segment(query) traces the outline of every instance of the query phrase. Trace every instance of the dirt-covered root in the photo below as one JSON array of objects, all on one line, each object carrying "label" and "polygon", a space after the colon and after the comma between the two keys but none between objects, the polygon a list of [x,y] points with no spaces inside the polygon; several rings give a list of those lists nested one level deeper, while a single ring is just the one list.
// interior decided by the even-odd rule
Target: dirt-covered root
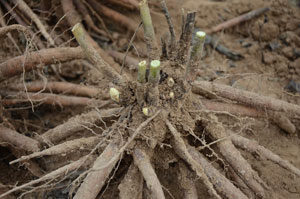
[{"label": "dirt-covered root", "polygon": [[194,81],[193,84],[192,90],[194,93],[206,96],[212,96],[210,95],[221,97],[235,101],[246,105],[264,110],[266,109],[269,110],[286,112],[295,114],[299,116],[300,114],[300,106],[295,104],[290,103],[270,97],[262,96],[255,93],[234,88],[230,86],[209,82],[202,81]]},{"label": "dirt-covered root", "polygon": [[142,174],[146,182],[147,186],[151,193],[152,197],[152,198],[159,199],[163,199],[165,198],[163,190],[161,184],[158,179],[158,178],[150,161],[150,157],[149,156],[145,151],[144,149],[139,148],[135,148],[133,152],[133,155],[134,163]]},{"label": "dirt-covered root", "polygon": [[231,138],[232,141],[234,145],[256,155],[259,155],[266,159],[271,161],[277,164],[293,173],[299,177],[300,177],[300,169],[297,168],[288,161],[283,159],[279,156],[271,151],[260,145],[259,145],[257,141],[251,140],[236,134],[234,134]]},{"label": "dirt-covered root", "polygon": [[[75,26],[77,23],[81,23],[82,20],[80,15],[75,8],[75,7],[72,0],[62,0],[61,3],[61,5],[65,14],[66,18],[68,22],[71,27]],[[86,45],[90,45],[93,46],[105,61],[106,62],[112,67],[116,69],[120,68],[117,66],[116,65],[112,58],[102,49],[100,48],[99,47],[97,43],[88,33],[84,28],[84,34],[86,38],[85,41],[85,42],[89,43]]]},{"label": "dirt-covered root", "polygon": [[119,198],[122,199],[142,199],[143,193],[143,177],[137,166],[133,163],[132,163],[129,168],[125,176],[121,182],[118,187],[120,193],[119,194]]},{"label": "dirt-covered root", "polygon": [[[267,186],[259,176],[256,171],[253,170],[248,162],[242,157],[241,153],[237,150],[233,144],[230,139],[226,139],[217,143],[220,152],[224,157],[229,165],[231,165],[236,172],[244,181],[258,196],[262,197],[266,197],[265,189]],[[204,114],[206,115],[200,119],[205,127],[205,129],[214,140],[222,139],[229,136],[229,135],[224,128],[221,123],[218,122],[218,118],[213,114],[209,113],[210,114]]]},{"label": "dirt-covered root", "polygon": [[189,164],[192,169],[196,172],[197,176],[201,179],[208,189],[209,193],[215,197],[216,198],[221,199],[221,197],[216,191],[213,186],[213,185],[209,180],[204,171],[202,166],[196,162],[188,151],[188,150],[184,141],[181,137],[180,133],[178,132],[177,131],[171,123],[170,121],[166,120],[166,124],[174,138],[173,141],[172,145],[175,151],[178,155],[181,158]]},{"label": "dirt-covered root", "polygon": [[[0,91],[0,94],[4,97],[6,97],[4,99],[0,100],[1,105],[6,106],[10,106],[23,103],[25,102],[29,102],[33,104],[37,104],[39,103],[51,105],[56,106],[66,107],[71,106],[91,106],[102,107],[107,105],[111,103],[111,101],[107,100],[99,100],[86,97],[69,96],[61,95],[47,93],[43,93],[21,92],[12,92]],[[8,99],[12,97],[13,95],[14,99]]]},{"label": "dirt-covered root", "polygon": [[29,155],[25,156],[23,156],[15,160],[10,162],[10,164],[14,164],[18,162],[20,162],[34,158],[40,157],[48,155],[56,155],[70,153],[74,151],[78,150],[82,148],[91,148],[95,146],[99,141],[100,140],[99,137],[95,136],[91,136],[93,137],[83,138],[81,138],[73,140],[67,141],[63,143],[56,145],[44,150],[37,152],[35,152]]},{"label": "dirt-covered root", "polygon": [[70,48],[66,47],[64,48],[57,48],[43,49],[38,51],[26,53],[25,55],[15,57],[4,62],[0,64],[0,81],[3,81],[15,76],[23,73],[24,71],[27,72],[42,66],[52,64],[59,62],[63,62],[70,61],[76,59],[81,59],[85,57],[84,53],[82,51],[79,47],[74,48]]},{"label": "dirt-covered root", "polygon": [[69,94],[77,96],[91,97],[95,97],[99,96],[100,99],[107,99],[110,97],[106,94],[102,93],[100,89],[93,87],[82,85],[66,82],[50,82],[36,81],[34,82],[30,82],[23,84],[10,85],[9,84],[8,89],[12,90],[23,91],[26,89],[27,92],[49,92],[59,94]]},{"label": "dirt-covered root", "polygon": [[36,25],[42,34],[45,38],[50,44],[51,46],[55,46],[55,43],[53,39],[49,34],[46,29],[44,25],[40,20],[39,18],[31,9],[23,0],[13,0],[13,1],[23,13],[27,15]]},{"label": "dirt-covered root", "polygon": [[106,121],[113,118],[117,117],[120,113],[122,109],[123,108],[115,108],[111,109],[104,110],[96,111],[98,110],[93,110],[87,113],[82,114],[71,118],[67,121],[66,122],[59,125],[54,128],[47,131],[38,138],[39,139],[43,142],[47,143],[51,145],[53,143],[57,143],[62,140],[68,137],[77,132],[93,127],[97,121],[105,122]]},{"label": "dirt-covered root", "polygon": [[[292,114],[286,113],[287,116],[283,115],[281,112],[257,110],[256,108],[252,108],[244,105],[227,103],[223,102],[219,102],[205,99],[201,99],[201,102],[202,110],[209,110],[215,112],[217,115],[218,113],[225,114],[231,114],[242,117],[246,116],[251,117],[264,117],[270,119],[280,128],[286,132],[292,135],[294,135],[296,131],[296,128],[289,118],[293,118],[295,116]],[[188,112],[199,112],[199,110],[191,110]]]},{"label": "dirt-covered root", "polygon": [[224,176],[208,162],[204,156],[193,147],[188,145],[187,146],[188,150],[191,155],[196,161],[199,164],[203,167],[204,171],[204,172],[208,177],[212,183],[217,192],[221,195],[227,198],[234,199],[247,199],[249,198],[236,187],[233,184],[233,183]]},{"label": "dirt-covered root", "polygon": [[30,152],[35,152],[40,151],[40,143],[36,140],[27,136],[21,134],[17,132],[2,125],[0,125],[0,145],[2,146],[9,145],[7,146],[12,146],[21,150],[22,150]]},{"label": "dirt-covered root", "polygon": [[0,198],[4,197],[14,192],[30,187],[36,184],[41,183],[45,181],[56,179],[60,177],[63,177],[82,167],[85,167],[93,162],[94,158],[95,157],[91,156],[87,155],[75,161],[57,169],[35,180],[33,180],[29,182],[19,186],[17,186],[6,192],[1,195],[0,194]]},{"label": "dirt-covered root", "polygon": [[23,26],[18,24],[13,24],[15,25],[10,25],[5,27],[1,27],[0,30],[0,37],[1,37],[12,31],[19,31],[23,32],[27,34],[28,29],[27,28]]},{"label": "dirt-covered root", "polygon": [[75,197],[74,195],[73,199],[83,199],[81,198],[90,199],[95,199],[105,183],[109,175],[118,161],[120,157],[118,152],[119,150],[119,146],[117,143],[111,142],[105,149],[102,153],[95,161],[92,168],[89,170],[87,175],[77,191]]},{"label": "dirt-covered root", "polygon": [[196,184],[195,185],[196,178],[192,178],[190,175],[191,171],[188,169],[184,163],[180,161],[179,163],[178,176],[178,180],[184,194],[184,199],[198,199],[198,195],[197,191]]}]

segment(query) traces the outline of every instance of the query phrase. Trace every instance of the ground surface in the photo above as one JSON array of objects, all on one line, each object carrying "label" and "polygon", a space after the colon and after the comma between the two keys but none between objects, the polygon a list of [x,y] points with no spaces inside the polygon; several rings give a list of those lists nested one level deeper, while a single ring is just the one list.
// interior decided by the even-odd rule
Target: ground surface
[{"label": "ground surface", "polygon": [[[239,88],[255,92],[259,94],[285,100],[292,103],[300,104],[300,92],[287,92],[285,88],[290,81],[300,82],[300,8],[286,0],[254,0],[250,1],[236,0],[213,1],[207,0],[184,0],[166,0],[175,25],[177,36],[179,35],[181,24],[181,10],[197,10],[196,21],[196,27],[201,30],[206,30],[222,22],[257,8],[268,6],[271,10],[264,15],[225,31],[217,34],[219,42],[231,50],[239,53],[245,57],[238,61],[230,60],[208,46],[205,54],[198,79],[205,80],[212,80]],[[289,135],[272,123],[265,119],[246,120],[250,130],[242,134],[246,137],[256,140],[262,145],[286,159],[300,169],[300,132],[299,124],[295,124],[297,128],[296,135]],[[35,108],[35,113],[28,109],[15,110],[11,115],[6,112],[5,117],[16,127],[19,132],[25,132],[29,134],[33,132],[40,133],[60,123],[70,117],[84,110],[80,107],[78,110],[58,107],[55,108],[43,105]],[[243,152],[243,154],[262,178],[275,192],[274,198],[281,199],[285,198],[294,199],[300,198],[300,179],[272,162],[257,158],[250,154]],[[3,184],[22,183],[33,178],[23,167],[8,166],[8,162],[15,159],[7,149],[0,147],[0,180]],[[156,171],[163,186],[169,190],[172,196],[166,194],[166,198],[182,198],[178,187],[173,183],[178,177],[174,171],[174,176],[170,171],[177,168],[168,167],[169,171],[161,170]],[[167,25],[160,10],[159,3],[154,2],[151,6],[153,21],[157,35],[164,35],[167,31]],[[99,84],[98,79],[79,67],[80,74],[68,78],[74,82],[81,82],[85,77],[90,84]],[[129,39],[119,31],[116,35],[116,41],[106,47],[109,49],[123,50]],[[0,62],[17,55],[13,48],[4,48],[11,45],[6,38],[2,38],[4,44],[0,51]],[[113,197],[110,190],[116,190],[119,180],[125,175],[119,171],[104,194],[102,198],[113,198],[119,194],[115,192]],[[238,122],[233,118],[225,115],[220,116],[221,120],[225,125],[232,126]],[[145,47],[142,41],[133,42],[142,56],[145,51]],[[125,12],[124,13],[139,22],[138,12]],[[197,186],[200,194],[206,189],[200,182]],[[157,159],[154,164],[161,164],[162,160]],[[128,162],[124,161],[120,163],[128,166]],[[136,53],[132,51],[130,55],[134,57]],[[106,84],[102,84],[103,88],[107,90]],[[49,78],[55,79],[50,73]],[[64,72],[71,76],[68,71]],[[58,159],[53,161],[63,161]],[[29,198],[34,196],[26,196]]]}]

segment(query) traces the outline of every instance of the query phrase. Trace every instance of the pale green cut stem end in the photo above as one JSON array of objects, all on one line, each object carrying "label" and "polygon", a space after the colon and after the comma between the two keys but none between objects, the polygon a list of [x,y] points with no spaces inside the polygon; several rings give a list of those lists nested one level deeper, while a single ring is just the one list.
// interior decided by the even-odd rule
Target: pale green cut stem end
[{"label": "pale green cut stem end", "polygon": [[120,94],[118,90],[114,88],[110,88],[110,89],[109,93],[112,100],[116,102],[119,102],[119,98]]},{"label": "pale green cut stem end", "polygon": [[152,83],[158,83],[160,76],[160,61],[158,60],[153,60],[152,62],[151,60],[150,66],[149,81]]},{"label": "pale green cut stem end", "polygon": [[202,53],[205,40],[206,34],[205,32],[199,31],[197,33],[196,31],[195,40],[195,44],[193,45],[190,57],[190,61],[193,62],[198,58],[196,57],[201,57]]},{"label": "pale green cut stem end", "polygon": [[139,62],[138,70],[138,74],[137,81],[140,83],[145,83],[146,81],[146,72],[147,64],[146,60],[142,60],[144,61]]}]

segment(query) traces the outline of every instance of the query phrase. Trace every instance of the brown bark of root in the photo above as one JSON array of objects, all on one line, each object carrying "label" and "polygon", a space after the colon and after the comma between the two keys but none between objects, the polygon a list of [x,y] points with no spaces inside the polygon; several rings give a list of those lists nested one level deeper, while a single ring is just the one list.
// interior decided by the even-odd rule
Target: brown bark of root
[{"label": "brown bark of root", "polygon": [[17,148],[25,151],[34,152],[40,151],[40,143],[34,139],[31,138],[23,135],[15,131],[5,127],[2,124],[0,127],[0,141],[1,145],[5,144],[12,145]]},{"label": "brown bark of root", "polygon": [[209,193],[216,198],[221,199],[221,198],[217,193],[212,184],[204,172],[203,167],[194,160],[188,150],[184,141],[181,137],[181,136],[173,126],[170,122],[171,121],[166,120],[166,124],[168,127],[173,136],[174,140],[173,144],[171,145],[173,146],[175,151],[178,155],[181,158],[187,162],[196,173],[199,178],[201,179],[208,189]]},{"label": "brown bark of root", "polygon": [[142,199],[143,187],[143,177],[140,172],[137,166],[132,163],[127,172],[127,173],[122,181],[119,185],[118,188],[120,192],[119,194],[119,198],[122,199]]},{"label": "brown bark of root", "polygon": [[162,187],[152,166],[150,160],[150,158],[143,149],[137,148],[136,147],[133,153],[134,163],[137,167],[138,167],[144,178],[146,182],[148,188],[151,192],[152,198],[159,199],[165,199],[164,193],[162,189]]},{"label": "brown bark of root", "polygon": [[[232,143],[230,139],[226,139],[217,143],[218,149],[219,147],[220,152],[236,172],[244,181],[255,193],[261,197],[265,197],[265,192],[264,187],[267,187],[260,177],[258,176],[257,172],[253,170],[248,162],[244,159],[239,151],[235,147]],[[200,120],[204,123],[206,131],[216,140],[224,138],[228,136],[224,128],[218,121],[217,117],[212,114],[206,114],[205,119]]]},{"label": "brown bark of root", "polygon": [[111,103],[111,101],[98,100],[85,97],[66,96],[46,93],[41,93],[19,92],[21,93],[13,92],[0,92],[3,96],[13,96],[17,98],[13,99],[6,99],[0,100],[0,104],[4,106],[10,106],[26,102],[37,103],[47,104],[49,105],[65,107],[70,106],[94,106],[103,107]]},{"label": "brown bark of root", "polygon": [[101,99],[107,99],[110,97],[107,95],[102,93],[98,88],[87,86],[75,84],[67,82],[47,82],[38,81],[34,82],[31,82],[23,84],[11,85],[8,88],[12,90],[23,91],[24,91],[26,87],[27,92],[44,92],[44,91],[53,93],[62,94],[69,94],[77,96],[93,97],[97,97],[97,96]]},{"label": "brown bark of root", "polygon": [[226,198],[239,199],[247,199],[249,198],[245,195],[237,188],[226,178],[216,169],[205,159],[202,154],[197,151],[194,147],[187,145],[189,153],[190,153],[194,160],[195,159],[203,168],[205,173],[208,177],[214,186],[214,187],[219,194],[226,197]]},{"label": "brown bark of root", "polygon": [[183,162],[179,162],[178,180],[183,192],[184,192],[184,199],[198,199],[198,195],[196,186],[195,184],[196,178],[191,178],[189,173],[191,172],[185,165]]},{"label": "brown bark of root", "polygon": [[85,156],[76,161],[59,168],[37,179],[24,184],[16,187],[0,195],[0,199],[1,198],[15,192],[20,190],[34,185],[48,180],[52,180],[68,174],[75,170],[85,166],[91,163],[93,159],[93,157]]},{"label": "brown bark of root", "polygon": [[234,88],[229,86],[203,81],[194,81],[192,91],[197,94],[203,95],[210,94],[214,94],[220,97],[221,97],[236,101],[243,104],[248,105],[252,107],[259,108],[263,110],[267,109],[276,111],[280,111],[292,113],[299,115],[300,115],[300,106],[295,104],[293,104],[280,100],[269,97],[263,96],[261,96],[252,92],[242,90]]},{"label": "brown bark of root", "polygon": [[44,49],[39,51],[33,52],[29,52],[28,54],[16,57],[6,61],[0,64],[0,82],[24,72],[28,72],[42,66],[52,64],[59,62],[64,62],[76,59],[80,59],[85,58],[85,56],[81,49],[77,47],[78,48],[56,48]]},{"label": "brown bark of root", "polygon": [[70,153],[76,150],[78,150],[82,148],[91,148],[95,146],[99,140],[100,139],[96,136],[91,136],[93,137],[85,138],[81,138],[65,142],[51,147],[42,151],[36,152],[26,156],[23,156],[15,160],[10,162],[10,164],[15,164],[15,163],[27,160],[34,158],[40,157],[48,155],[53,155]]},{"label": "brown bark of root", "polygon": [[115,143],[110,143],[102,153],[95,161],[92,168],[89,172],[73,198],[74,199],[95,199],[105,183],[107,178],[112,170],[119,159],[119,152],[118,154],[119,146]]},{"label": "brown bark of root", "polygon": [[258,142],[243,137],[235,134],[235,135],[231,137],[231,139],[234,145],[245,150],[249,151],[249,152],[254,154],[258,154],[267,159],[277,164],[293,173],[299,177],[300,177],[300,169],[297,168],[288,161],[283,159],[276,154],[262,146],[258,144]]},{"label": "brown bark of root", "polygon": [[49,130],[40,136],[41,141],[45,142],[46,143],[57,143],[67,137],[77,132],[81,131],[85,129],[85,127],[90,128],[98,121],[103,121],[103,122],[107,120],[117,116],[117,114],[123,109],[119,108],[113,108],[115,109],[110,109],[101,111],[99,112],[94,110],[89,112],[85,114],[78,115],[69,119],[68,121]]}]

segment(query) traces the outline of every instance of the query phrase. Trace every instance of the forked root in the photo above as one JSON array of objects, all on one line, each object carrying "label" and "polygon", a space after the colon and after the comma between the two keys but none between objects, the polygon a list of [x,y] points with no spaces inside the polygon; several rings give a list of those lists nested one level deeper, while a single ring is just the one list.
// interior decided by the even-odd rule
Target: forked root
[{"label": "forked root", "polygon": [[142,199],[143,187],[143,177],[140,172],[137,166],[136,166],[132,163],[127,172],[127,173],[122,181],[118,187],[119,191],[120,191],[119,196],[120,199]]},{"label": "forked root", "polygon": [[[253,170],[248,162],[244,159],[239,151],[235,147],[232,143],[230,139],[226,139],[216,144],[219,148],[220,152],[236,172],[244,181],[255,193],[261,197],[265,197],[265,191],[263,187],[268,188],[261,178],[258,176],[257,172]],[[228,136],[224,128],[218,121],[217,117],[212,114],[208,114],[204,117],[207,119],[201,121],[204,123],[205,129],[215,140],[222,139]]]},{"label": "forked root", "polygon": [[300,177],[300,170],[293,165],[288,161],[283,159],[276,154],[262,146],[257,143],[259,142],[252,140],[248,139],[239,135],[235,134],[235,135],[231,137],[231,139],[234,145],[245,150],[249,151],[249,152],[254,154],[258,154],[271,161],[290,171],[299,177]]},{"label": "forked root", "polygon": [[166,124],[168,127],[173,136],[174,140],[173,145],[175,151],[178,155],[180,157],[187,162],[196,173],[200,179],[201,179],[208,189],[209,193],[215,197],[216,198],[221,199],[221,198],[218,194],[214,188],[212,183],[210,182],[208,178],[204,172],[203,167],[195,161],[189,152],[184,141],[181,137],[180,135],[170,122],[171,121],[166,120]]},{"label": "forked root", "polygon": [[119,159],[119,152],[118,154],[119,147],[117,143],[111,142],[102,153],[95,161],[92,168],[89,172],[81,185],[77,191],[76,194],[73,199],[95,199],[105,183],[107,178],[113,169],[115,165]]},{"label": "forked root", "polygon": [[9,144],[7,145],[12,145],[15,147],[25,151],[34,152],[40,151],[40,143],[34,139],[31,138],[21,134],[15,131],[5,127],[1,125],[0,128],[0,145]]},{"label": "forked root", "polygon": [[151,192],[152,198],[159,199],[165,199],[164,193],[162,189],[162,187],[152,166],[150,160],[150,158],[143,149],[136,148],[133,153],[134,163],[139,169],[143,176],[146,182],[148,188]]},{"label": "forked root", "polygon": [[247,199],[249,198],[237,188],[225,177],[207,161],[205,157],[194,148],[194,147],[187,145],[188,150],[191,155],[203,168],[205,173],[208,177],[214,186],[214,187],[219,194],[226,197],[226,198],[235,199]]},{"label": "forked root", "polygon": [[59,168],[37,179],[29,182],[20,186],[18,186],[0,195],[0,198],[4,197],[12,193],[20,190],[34,185],[48,180],[52,180],[58,178],[62,176],[65,176],[75,170],[90,164],[93,160],[93,158],[89,156],[85,156],[80,159],[76,161]]},{"label": "forked root", "polygon": [[90,148],[96,145],[96,144],[99,140],[96,135],[92,137],[86,138],[81,138],[64,142],[65,143],[59,144],[39,152],[36,152],[26,156],[23,156],[15,160],[10,162],[10,164],[15,164],[15,163],[27,160],[34,158],[50,155],[63,154],[72,152],[81,148],[85,148],[89,147]]}]

